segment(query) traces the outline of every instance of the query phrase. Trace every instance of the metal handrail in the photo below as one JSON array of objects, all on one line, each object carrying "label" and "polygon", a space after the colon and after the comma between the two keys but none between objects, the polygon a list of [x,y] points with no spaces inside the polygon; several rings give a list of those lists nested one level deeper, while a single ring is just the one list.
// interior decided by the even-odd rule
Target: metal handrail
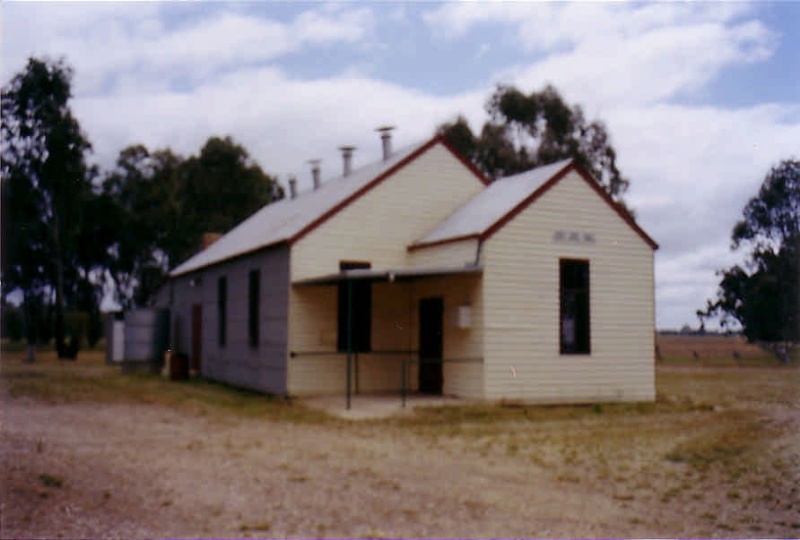
[{"label": "metal handrail", "polygon": [[[325,356],[346,355],[348,351],[290,351],[289,354],[290,358],[305,356]],[[419,351],[415,350],[387,350],[383,351],[379,350],[373,350],[369,351],[352,351],[352,353],[357,353],[360,355],[405,355],[418,354]]]}]

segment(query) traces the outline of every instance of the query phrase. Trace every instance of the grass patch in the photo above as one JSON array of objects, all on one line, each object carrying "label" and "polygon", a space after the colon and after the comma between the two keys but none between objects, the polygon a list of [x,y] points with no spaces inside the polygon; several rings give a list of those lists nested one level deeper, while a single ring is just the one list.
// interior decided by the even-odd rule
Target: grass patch
[{"label": "grass patch", "polygon": [[731,466],[732,473],[746,465],[752,465],[764,440],[769,439],[766,427],[748,415],[741,413],[729,413],[724,421],[720,421],[716,429],[708,429],[684,442],[679,444],[664,456],[666,460],[675,463],[684,463],[697,467],[701,467],[716,463],[720,463]]},{"label": "grass patch", "polygon": [[45,473],[39,475],[39,478],[43,486],[50,488],[61,488],[64,482],[61,478]]},{"label": "grass patch", "polygon": [[121,374],[119,367],[106,365],[102,353],[87,353],[83,361],[60,363],[51,352],[40,354],[35,364],[25,363],[21,354],[4,354],[1,375],[7,385],[9,395],[14,398],[26,397],[50,403],[90,402],[95,403],[138,403],[160,405],[202,415],[213,411],[238,416],[263,418],[284,421],[316,423],[336,421],[323,412],[310,409],[290,399],[262,394],[200,379],[194,379],[177,383],[156,374],[144,373]]},{"label": "grass patch", "polygon": [[271,530],[271,523],[267,521],[251,524],[244,524],[239,527],[239,532],[265,532]]}]

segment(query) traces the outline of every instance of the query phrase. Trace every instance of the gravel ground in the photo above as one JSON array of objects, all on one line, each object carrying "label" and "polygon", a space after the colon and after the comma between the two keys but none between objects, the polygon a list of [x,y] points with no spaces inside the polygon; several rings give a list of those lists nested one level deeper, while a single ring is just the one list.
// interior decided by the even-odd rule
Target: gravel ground
[{"label": "gravel ground", "polygon": [[[737,505],[725,505],[725,495],[694,501],[699,507],[687,509],[686,500],[665,500],[655,474],[634,496],[620,492],[613,479],[599,479],[577,461],[574,467],[555,471],[546,459],[538,463],[509,451],[485,448],[488,442],[474,437],[431,438],[390,424],[339,421],[319,424],[276,422],[225,414],[188,414],[157,405],[69,403],[50,405],[27,398],[10,399],[3,393],[0,448],[2,473],[0,537],[128,538],[151,537],[341,537],[345,536],[460,537],[513,537],[792,536],[800,535],[800,506],[781,500],[781,506],[758,514],[759,529],[748,529]],[[781,408],[773,417],[787,435],[775,440],[775,450],[790,466],[788,474],[797,477],[800,466],[797,403]],[[625,460],[645,462],[664,449],[652,446],[633,451]],[[649,417],[631,419],[637,429],[659,429]],[[544,423],[540,430],[560,429]],[[708,514],[713,511],[716,518],[709,524]]]}]

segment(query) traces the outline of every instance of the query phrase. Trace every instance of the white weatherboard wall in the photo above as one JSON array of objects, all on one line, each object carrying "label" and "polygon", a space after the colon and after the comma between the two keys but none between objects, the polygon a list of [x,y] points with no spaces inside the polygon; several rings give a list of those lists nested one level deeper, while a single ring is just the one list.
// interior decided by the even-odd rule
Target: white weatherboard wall
[{"label": "white weatherboard wall", "polygon": [[[291,279],[295,281],[339,272],[340,261],[369,261],[375,270],[411,267],[413,255],[406,248],[483,188],[482,182],[439,142],[334,215],[291,247]],[[289,311],[289,351],[336,350],[337,313],[337,287],[293,287],[290,292]],[[393,287],[373,286],[373,348],[408,348],[408,294],[403,293],[403,285],[397,284]],[[344,355],[289,358],[288,391],[295,394],[344,392],[346,372]],[[361,391],[370,391],[400,388],[400,373],[396,358],[360,355]],[[398,320],[405,324],[405,334],[387,330]]]},{"label": "white weatherboard wall", "polygon": [[478,239],[467,239],[465,240],[416,249],[410,252],[410,262],[412,266],[421,267],[461,267],[473,264],[476,262],[478,254]]},{"label": "white weatherboard wall", "polygon": [[[489,399],[517,399],[536,402],[576,402],[653,400],[655,396],[654,363],[654,293],[653,250],[574,172],[569,174],[487,240],[483,248],[484,273],[485,367],[485,397]],[[559,258],[588,259],[590,269],[591,355],[561,355],[559,337]],[[592,232],[595,243],[553,240],[557,231]]]},{"label": "white weatherboard wall", "polygon": [[[483,398],[484,357],[483,338],[484,325],[483,320],[483,298],[481,285],[482,279],[480,275],[462,275],[441,277],[414,282],[413,287],[414,306],[413,311],[413,324],[415,332],[413,337],[414,349],[418,347],[419,330],[418,321],[418,305],[420,299],[441,296],[444,304],[443,323],[443,355],[445,362],[443,368],[443,394],[475,399]],[[457,328],[457,314],[459,306],[469,306],[471,310],[471,323],[469,328]]]},{"label": "white weatherboard wall", "polygon": [[339,263],[343,260],[370,261],[374,270],[409,267],[411,258],[406,248],[450,214],[484,187],[480,180],[442,145],[438,143],[334,215],[292,246],[291,276],[293,281],[339,272]]}]

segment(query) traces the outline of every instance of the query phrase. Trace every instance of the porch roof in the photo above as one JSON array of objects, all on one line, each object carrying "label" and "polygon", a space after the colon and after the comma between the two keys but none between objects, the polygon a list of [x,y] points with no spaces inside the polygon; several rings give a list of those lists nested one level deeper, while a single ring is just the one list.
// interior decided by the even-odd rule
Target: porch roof
[{"label": "porch roof", "polygon": [[457,267],[418,267],[380,270],[368,269],[355,269],[343,270],[337,273],[325,275],[293,281],[293,285],[303,286],[335,284],[341,282],[355,280],[380,281],[407,281],[429,277],[482,273],[483,268],[479,265],[470,265]]}]

